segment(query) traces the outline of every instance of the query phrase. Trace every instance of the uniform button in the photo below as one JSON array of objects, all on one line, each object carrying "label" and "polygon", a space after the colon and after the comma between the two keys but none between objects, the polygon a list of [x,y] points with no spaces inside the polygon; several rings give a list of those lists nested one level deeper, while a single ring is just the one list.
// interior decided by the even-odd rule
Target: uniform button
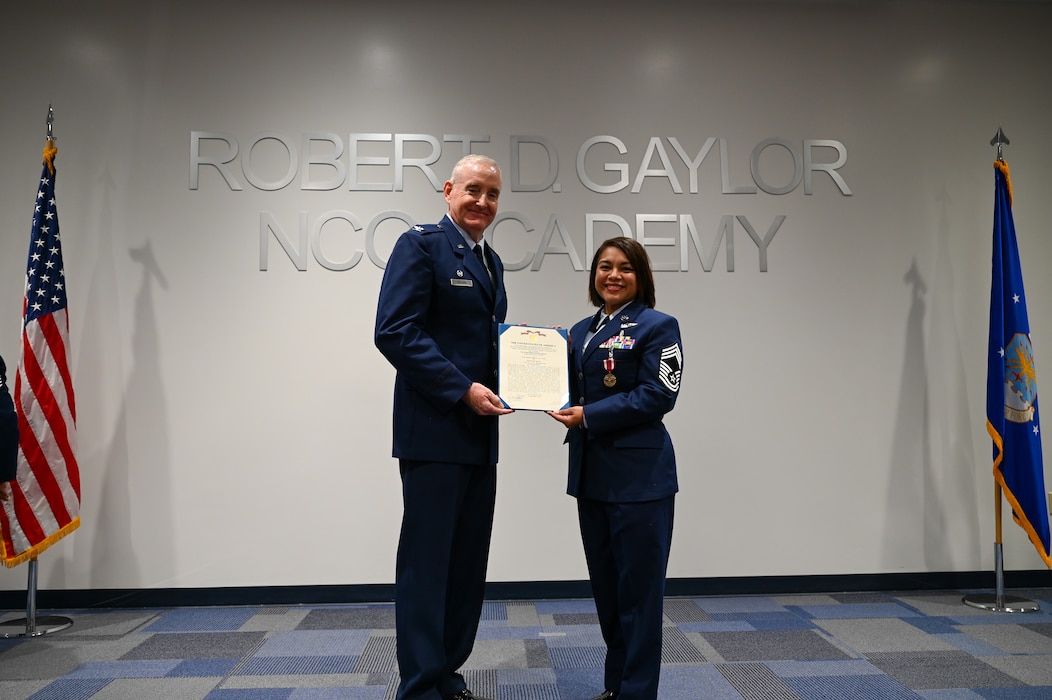
[{"label": "uniform button", "polygon": [[496,323],[496,318],[494,314],[492,317],[491,315],[492,322]]},{"label": "uniform button", "polygon": [[583,396],[582,395],[579,399],[579,404],[582,405],[585,403],[585,400]]},{"label": "uniform button", "polygon": [[579,372],[578,377],[583,380],[583,372]]},{"label": "uniform button", "polygon": [[497,347],[497,343],[495,341],[492,344],[492,346],[495,350]]}]

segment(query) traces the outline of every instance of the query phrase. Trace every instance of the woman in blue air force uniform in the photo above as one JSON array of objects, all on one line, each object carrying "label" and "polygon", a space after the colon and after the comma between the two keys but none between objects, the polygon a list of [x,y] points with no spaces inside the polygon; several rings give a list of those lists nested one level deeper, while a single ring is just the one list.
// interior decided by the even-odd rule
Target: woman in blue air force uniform
[{"label": "woman in blue air force uniform", "polygon": [[660,667],[665,577],[673,528],[674,500],[678,487],[674,448],[661,418],[675,406],[679,391],[683,358],[678,320],[655,309],[655,289],[648,257],[641,243],[620,236],[603,242],[592,259],[588,292],[590,300],[600,312],[575,324],[570,332],[571,407],[549,414],[568,427],[569,461],[568,493],[578,499],[579,520],[589,575],[603,637],[606,643],[605,691],[592,700],[654,700],[657,696]]}]

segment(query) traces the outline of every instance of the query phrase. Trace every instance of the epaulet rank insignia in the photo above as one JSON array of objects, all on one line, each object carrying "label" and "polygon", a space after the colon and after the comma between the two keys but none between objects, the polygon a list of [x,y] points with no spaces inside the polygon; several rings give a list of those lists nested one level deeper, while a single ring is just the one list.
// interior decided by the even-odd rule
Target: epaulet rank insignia
[{"label": "epaulet rank insignia", "polygon": [[422,225],[416,225],[412,226],[411,230],[425,234],[435,233],[443,230],[440,225],[434,224],[424,224]]}]

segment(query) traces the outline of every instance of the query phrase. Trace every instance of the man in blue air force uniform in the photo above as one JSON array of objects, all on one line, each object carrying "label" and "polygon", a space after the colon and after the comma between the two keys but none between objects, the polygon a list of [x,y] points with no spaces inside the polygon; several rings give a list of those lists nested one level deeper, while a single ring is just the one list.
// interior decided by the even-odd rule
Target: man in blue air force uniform
[{"label": "man in blue air force uniform", "polygon": [[374,338],[376,346],[396,369],[393,412],[393,456],[398,458],[403,490],[403,516],[396,563],[396,635],[400,681],[397,700],[478,700],[457,671],[471,653],[482,607],[495,500],[498,447],[498,416],[512,412],[495,396],[497,324],[505,321],[507,306],[502,262],[483,240],[483,233],[495,218],[502,181],[498,165],[486,156],[469,155],[457,163],[443,189],[449,212],[437,225],[416,226],[398,237],[387,264],[378,300]]},{"label": "man in blue air force uniform", "polygon": [[16,478],[17,464],[17,454],[19,441],[18,420],[14,405],[8,389],[6,366],[2,357],[0,357],[0,500],[6,501],[10,496],[10,482]]}]

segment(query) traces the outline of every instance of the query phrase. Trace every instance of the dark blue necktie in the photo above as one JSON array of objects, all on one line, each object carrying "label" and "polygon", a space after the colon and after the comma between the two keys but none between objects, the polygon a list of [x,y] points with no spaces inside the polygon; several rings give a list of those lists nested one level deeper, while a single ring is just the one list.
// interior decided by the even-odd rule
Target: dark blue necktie
[{"label": "dark blue necktie", "polygon": [[494,274],[487,263],[483,250],[483,246],[480,244],[476,244],[473,249],[474,252],[479,261],[483,266],[489,277],[491,283],[495,288],[495,279]]},{"label": "dark blue necktie", "polygon": [[592,333],[598,333],[609,321],[611,317],[607,315],[597,315],[597,319],[593,322],[591,330]]}]

